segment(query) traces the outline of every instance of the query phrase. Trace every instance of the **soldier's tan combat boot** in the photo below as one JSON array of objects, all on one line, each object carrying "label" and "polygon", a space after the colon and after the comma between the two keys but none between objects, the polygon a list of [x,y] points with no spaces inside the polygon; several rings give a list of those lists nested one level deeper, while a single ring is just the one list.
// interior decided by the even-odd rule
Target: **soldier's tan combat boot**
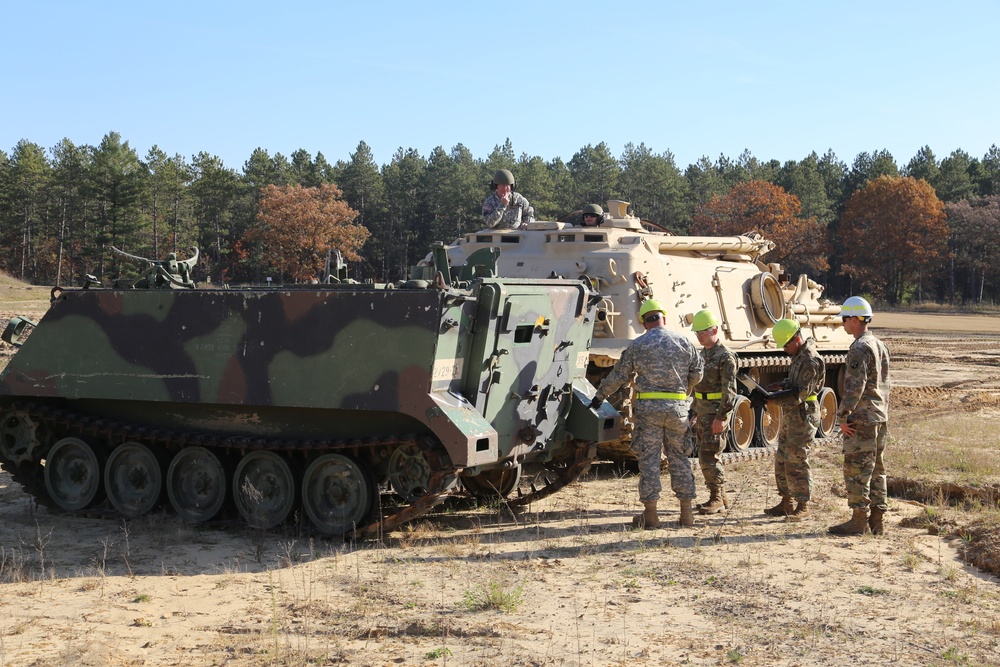
[{"label": "soldier's tan combat boot", "polygon": [[764,515],[775,517],[782,517],[792,513],[794,510],[791,497],[782,495],[780,502],[773,507],[764,510]]},{"label": "soldier's tan combat boot", "polygon": [[728,507],[728,500],[722,487],[716,486],[709,487],[710,493],[710,497],[708,501],[699,505],[698,507],[700,514],[712,514],[719,513],[723,509]]},{"label": "soldier's tan combat boot", "polygon": [[657,513],[657,501],[644,502],[644,509],[643,513],[636,515],[632,520],[633,527],[637,528],[641,528],[649,530],[660,528],[660,522]]},{"label": "soldier's tan combat boot", "polygon": [[871,508],[868,520],[868,525],[872,534],[877,535],[882,535],[885,533],[883,520],[884,510],[876,508]]},{"label": "soldier's tan combat boot", "polygon": [[679,525],[682,527],[690,527],[694,526],[694,522],[692,504],[692,499],[680,499],[680,514]]},{"label": "soldier's tan combat boot", "polygon": [[832,526],[828,528],[828,532],[832,534],[843,535],[861,535],[868,531],[868,512],[867,508],[854,508],[851,519],[843,523]]},{"label": "soldier's tan combat boot", "polygon": [[808,499],[802,501],[798,501],[794,510],[789,514],[787,516],[788,521],[800,521],[810,516],[809,503]]}]

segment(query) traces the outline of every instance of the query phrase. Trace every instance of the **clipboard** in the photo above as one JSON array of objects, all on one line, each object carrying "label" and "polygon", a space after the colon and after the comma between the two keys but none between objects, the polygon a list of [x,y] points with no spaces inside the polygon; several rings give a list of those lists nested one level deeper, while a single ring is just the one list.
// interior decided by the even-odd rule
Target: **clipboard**
[{"label": "clipboard", "polygon": [[742,374],[737,374],[736,379],[750,391],[758,390],[766,395],[769,393],[760,385],[747,374],[741,373]]},{"label": "clipboard", "polygon": [[749,390],[751,394],[751,399],[755,395],[761,397],[766,400],[773,400],[797,393],[799,390],[794,387],[788,387],[774,391],[768,391],[760,385],[748,375],[744,374],[737,374],[736,379]]}]

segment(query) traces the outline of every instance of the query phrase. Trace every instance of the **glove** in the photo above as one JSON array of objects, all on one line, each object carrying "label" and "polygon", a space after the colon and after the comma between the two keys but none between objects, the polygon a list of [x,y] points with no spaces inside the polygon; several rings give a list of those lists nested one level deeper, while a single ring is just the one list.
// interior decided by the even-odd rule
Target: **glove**
[{"label": "glove", "polygon": [[604,401],[596,396],[590,401],[589,408],[596,411],[600,408]]}]

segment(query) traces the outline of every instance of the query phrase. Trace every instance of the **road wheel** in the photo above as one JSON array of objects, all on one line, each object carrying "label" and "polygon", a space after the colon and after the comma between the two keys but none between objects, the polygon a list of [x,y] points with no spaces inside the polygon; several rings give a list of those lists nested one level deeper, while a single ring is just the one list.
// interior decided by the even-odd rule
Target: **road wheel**
[{"label": "road wheel", "polygon": [[238,462],[233,479],[233,498],[238,511],[248,525],[255,528],[268,529],[278,525],[284,521],[292,510],[296,501],[296,489],[295,478],[288,463],[277,453],[264,450],[256,450],[248,453]]},{"label": "road wheel", "polygon": [[742,452],[749,448],[753,442],[755,430],[755,415],[751,402],[746,396],[738,395],[732,412],[730,416],[727,451],[736,452]]},{"label": "road wheel", "polygon": [[216,455],[206,448],[195,446],[184,448],[175,455],[169,466],[167,474],[167,492],[171,505],[179,517],[190,523],[201,523],[212,519],[218,515],[225,502],[227,490],[227,476],[222,463]]},{"label": "road wheel", "polygon": [[378,500],[377,490],[371,478],[359,464],[346,456],[331,453],[319,457],[309,465],[302,479],[302,500],[304,512],[318,531],[325,535],[341,535],[365,524]]},{"label": "road wheel", "polygon": [[152,510],[161,502],[164,488],[162,467],[158,458],[146,445],[136,442],[125,442],[114,449],[105,467],[104,480],[109,500],[116,510],[127,518],[134,518],[142,515]]},{"label": "road wheel", "polygon": [[68,437],[56,442],[45,457],[44,480],[49,496],[60,509],[67,511],[77,511],[86,508],[101,499],[103,489],[102,482],[102,462],[94,448],[80,438]]},{"label": "road wheel", "polygon": [[775,447],[778,443],[780,432],[782,413],[782,408],[774,402],[765,402],[763,407],[755,410],[757,421],[756,425],[759,445],[763,447]]},{"label": "road wheel", "polygon": [[820,408],[820,423],[816,433],[816,437],[823,438],[831,436],[835,431],[837,424],[837,415],[838,401],[835,393],[831,387],[824,387],[817,396]]}]

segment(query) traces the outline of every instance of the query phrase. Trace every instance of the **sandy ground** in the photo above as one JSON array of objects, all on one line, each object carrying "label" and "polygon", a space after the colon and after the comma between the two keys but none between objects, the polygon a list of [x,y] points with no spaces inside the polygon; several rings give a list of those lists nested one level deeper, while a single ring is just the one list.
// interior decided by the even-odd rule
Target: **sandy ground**
[{"label": "sandy ground", "polygon": [[[814,463],[817,513],[799,525],[762,516],[761,509],[775,502],[770,460],[742,463],[728,471],[727,487],[734,501],[728,513],[700,518],[695,528],[633,531],[625,527],[637,507],[636,476],[603,465],[587,478],[523,512],[451,506],[382,540],[355,544],[311,539],[294,531],[264,534],[236,526],[188,527],[167,513],[132,521],[55,516],[41,509],[0,474],[0,666],[63,665],[687,665],[1000,664],[1000,588],[996,579],[962,564],[962,543],[899,524],[925,511],[917,502],[895,500],[885,537],[828,537],[825,527],[846,517],[836,437],[820,442]],[[994,424],[1000,415],[1000,318],[955,318],[925,321],[927,317],[887,316],[879,322],[894,354],[895,419],[919,421],[944,411],[973,411]],[[677,501],[663,502],[663,517],[676,522]]]}]

